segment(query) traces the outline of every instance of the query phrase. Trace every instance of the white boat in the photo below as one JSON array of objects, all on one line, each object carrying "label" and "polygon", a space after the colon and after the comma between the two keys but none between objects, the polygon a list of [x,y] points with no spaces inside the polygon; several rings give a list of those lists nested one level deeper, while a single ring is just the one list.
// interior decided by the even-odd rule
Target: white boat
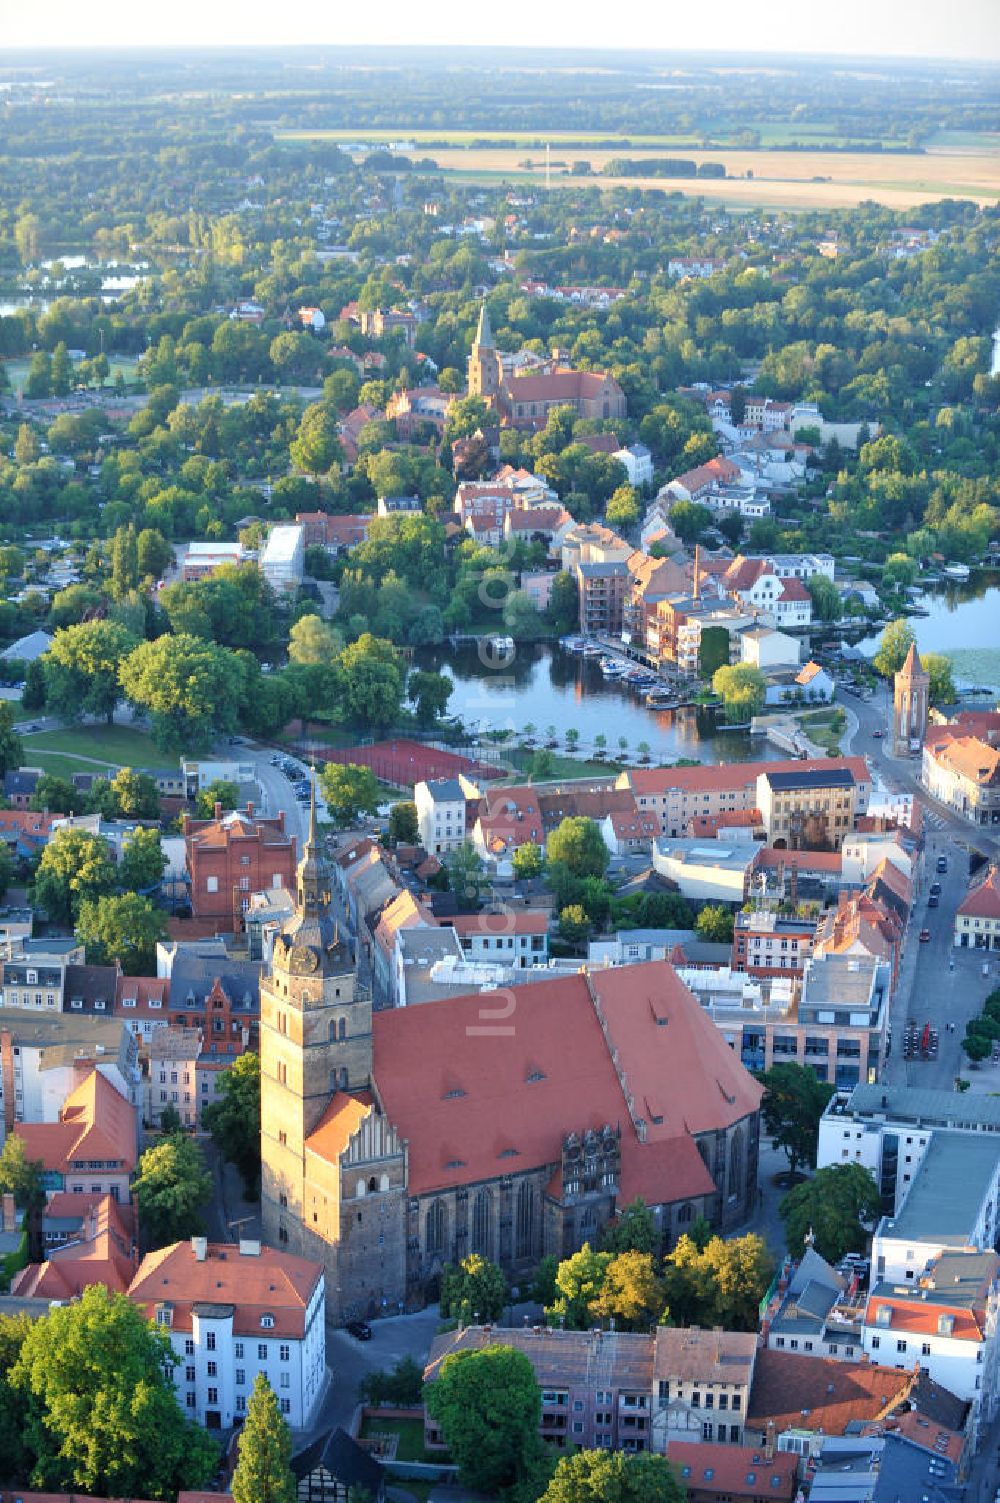
[{"label": "white boat", "polygon": [[584,657],[596,657],[601,656],[603,650],[597,643],[585,643],[582,649]]},{"label": "white boat", "polygon": [[582,638],[573,636],[568,636],[561,639],[561,646],[567,651],[571,653],[578,654],[582,653],[586,644]]},{"label": "white boat", "polygon": [[603,658],[599,665],[603,676],[608,679],[621,678],[626,671],[623,665],[610,658]]},{"label": "white boat", "polygon": [[970,576],[971,570],[967,565],[961,563],[947,564],[942,571],[947,578],[954,580],[961,581],[967,580]]},{"label": "white boat", "polygon": [[512,655],[515,650],[515,645],[514,640],[511,636],[497,635],[493,635],[487,638],[490,645],[498,652],[508,656]]}]

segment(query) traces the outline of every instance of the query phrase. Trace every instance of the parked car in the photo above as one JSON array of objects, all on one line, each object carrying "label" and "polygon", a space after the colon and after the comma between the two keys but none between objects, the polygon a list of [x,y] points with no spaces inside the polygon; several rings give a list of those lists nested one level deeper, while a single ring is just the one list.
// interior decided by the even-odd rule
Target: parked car
[{"label": "parked car", "polygon": [[365,1322],[358,1320],[347,1321],[346,1328],[347,1332],[359,1341],[367,1341],[372,1339],[372,1331],[370,1326]]},{"label": "parked car", "polygon": [[939,904],[939,895],[932,893],[929,895],[927,904],[928,908],[936,908]]},{"label": "parked car", "polygon": [[872,733],[873,739],[882,739],[884,736],[884,731],[881,729],[875,729]]},{"label": "parked car", "polygon": [[919,940],[921,943],[928,942],[931,937],[930,929],[924,928],[919,933]]}]

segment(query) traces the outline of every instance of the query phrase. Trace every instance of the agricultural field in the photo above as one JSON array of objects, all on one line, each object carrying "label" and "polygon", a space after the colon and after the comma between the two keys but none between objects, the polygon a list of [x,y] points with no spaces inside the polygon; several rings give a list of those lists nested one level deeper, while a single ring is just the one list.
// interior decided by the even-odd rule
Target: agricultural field
[{"label": "agricultural field", "polygon": [[[870,199],[900,210],[954,196],[989,206],[1000,199],[1000,137],[989,133],[947,132],[920,154],[836,151],[836,133],[819,128],[777,125],[761,128],[761,149],[746,149],[722,144],[703,149],[690,135],[623,135],[619,145],[609,146],[608,134],[426,130],[294,131],[280,133],[279,139],[413,143],[413,151],[400,153],[415,159],[430,154],[442,172],[457,183],[493,185],[501,181],[545,182],[544,143],[550,144],[552,185],[578,188],[590,181],[599,186],[626,186],[676,191],[737,206],[819,209],[851,207]],[[609,160],[627,153],[683,150],[694,162],[722,161],[729,175],[726,179],[604,178],[601,170]],[[570,175],[570,163],[579,160],[589,161],[595,179]],[[773,150],[793,140],[816,142],[813,150]]]},{"label": "agricultural field", "polygon": [[[966,198],[985,206],[1000,200],[1000,151],[931,150],[919,155],[801,151],[790,152],[715,148],[709,151],[691,149],[687,154],[696,162],[721,160],[730,176],[724,179],[639,177],[610,179],[600,175],[606,162],[622,153],[606,149],[574,152],[575,158],[587,157],[596,176],[592,179],[570,176],[568,160],[564,167],[552,166],[552,185],[578,188],[589,181],[604,187],[624,186],[673,191],[738,206],[767,206],[813,209],[851,207],[870,199],[899,210],[946,198]],[[524,168],[525,150],[481,147],[472,149],[434,149],[433,158],[441,170],[457,182],[496,181],[506,176],[542,183],[545,178],[545,160],[531,153],[531,169]]]}]

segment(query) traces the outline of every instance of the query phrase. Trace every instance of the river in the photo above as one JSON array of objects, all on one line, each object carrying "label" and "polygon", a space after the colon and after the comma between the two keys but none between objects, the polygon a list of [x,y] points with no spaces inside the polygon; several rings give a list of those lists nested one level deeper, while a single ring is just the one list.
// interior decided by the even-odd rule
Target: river
[{"label": "river", "polygon": [[604,680],[595,659],[584,659],[547,644],[518,644],[513,663],[499,670],[483,665],[475,648],[426,648],[415,653],[420,667],[445,672],[455,683],[447,711],[460,717],[469,728],[483,731],[510,728],[520,731],[532,723],[541,737],[553,725],[561,744],[568,729],[580,732],[580,754],[590,753],[597,735],[605,735],[609,753],[619,751],[619,737],[625,737],[633,756],[640,742],[648,743],[655,762],[690,758],[710,762],[747,761],[764,754],[764,744],[742,733],[715,732],[715,712],[703,710],[655,711],[646,707],[638,693],[621,684]]},{"label": "river", "polygon": [[[982,685],[1000,689],[1000,571],[976,570],[968,581],[946,583],[926,592],[920,603],[929,614],[909,618],[920,652],[941,652],[952,658],[959,686]],[[874,634],[856,643],[868,655],[873,655],[880,638]]]}]

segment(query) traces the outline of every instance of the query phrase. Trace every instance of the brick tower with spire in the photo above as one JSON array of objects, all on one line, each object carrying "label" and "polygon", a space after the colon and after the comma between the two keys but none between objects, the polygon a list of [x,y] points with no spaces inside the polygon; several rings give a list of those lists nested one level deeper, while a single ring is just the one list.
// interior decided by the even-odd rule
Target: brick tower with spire
[{"label": "brick tower with spire", "polygon": [[922,665],[915,643],[911,645],[904,664],[894,677],[893,750],[895,755],[909,755],[913,743],[922,744],[927,726],[929,703],[929,675]]},{"label": "brick tower with spire", "polygon": [[501,364],[495,345],[485,299],[481,306],[478,324],[468,363],[468,381],[467,392],[470,397],[482,397],[490,407],[496,407],[500,393],[501,383]]}]

